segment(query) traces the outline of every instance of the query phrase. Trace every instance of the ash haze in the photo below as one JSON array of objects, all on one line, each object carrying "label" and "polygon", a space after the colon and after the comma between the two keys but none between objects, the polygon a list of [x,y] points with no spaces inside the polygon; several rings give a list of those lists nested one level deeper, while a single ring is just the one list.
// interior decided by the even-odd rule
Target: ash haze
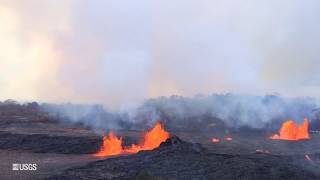
[{"label": "ash haze", "polygon": [[151,97],[166,96],[174,94],[190,96],[200,93],[206,94],[232,92],[236,93],[257,94],[279,93],[290,96],[320,96],[320,78],[319,74],[320,64],[319,54],[320,44],[320,0],[272,0],[268,1],[244,0],[235,1],[215,0],[191,0],[179,1],[167,0],[113,1],[89,0],[30,0],[26,1],[10,0],[0,0],[0,99],[36,100],[40,101],[59,102],[101,103],[114,108],[131,105]]}]

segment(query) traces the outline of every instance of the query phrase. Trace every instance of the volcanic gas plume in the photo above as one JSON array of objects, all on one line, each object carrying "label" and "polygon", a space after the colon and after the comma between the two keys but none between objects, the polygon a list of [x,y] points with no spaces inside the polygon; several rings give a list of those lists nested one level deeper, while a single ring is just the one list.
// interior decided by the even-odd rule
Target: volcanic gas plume
[{"label": "volcanic gas plume", "polygon": [[310,139],[308,128],[309,124],[307,119],[304,119],[303,125],[299,126],[294,122],[295,121],[289,120],[283,123],[278,136],[278,134],[276,134],[270,137],[271,139],[290,140],[297,140]]},{"label": "volcanic gas plume", "polygon": [[129,154],[136,153],[143,150],[152,150],[158,147],[161,143],[165,141],[169,138],[170,134],[164,130],[162,125],[158,122],[157,122],[153,128],[145,134],[140,144],[136,145],[137,144],[132,144],[131,146],[127,147],[123,147],[122,144],[122,138],[119,138],[110,131],[108,136],[105,136],[103,140],[103,144],[100,150],[95,154],[93,155],[100,157],[113,156],[111,155]]}]

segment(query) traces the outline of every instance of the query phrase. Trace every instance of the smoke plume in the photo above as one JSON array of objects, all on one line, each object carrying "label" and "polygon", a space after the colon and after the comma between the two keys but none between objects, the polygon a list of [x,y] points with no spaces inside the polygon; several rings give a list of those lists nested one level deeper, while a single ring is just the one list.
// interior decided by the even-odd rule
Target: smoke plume
[{"label": "smoke plume", "polygon": [[274,0],[262,2],[253,1],[242,1],[231,2],[219,0],[181,1],[164,0],[160,1],[152,0],[132,1],[68,0],[64,1],[48,0],[44,1],[40,0],[19,1],[13,0],[0,0],[0,99],[36,100],[54,102],[101,103],[114,109],[120,109],[134,107],[148,98],[175,94],[189,96],[199,93],[207,94],[232,92],[258,95],[277,92],[286,96],[319,96],[320,79],[318,75],[320,64],[318,50],[320,46],[319,2],[311,0],[301,1],[284,0],[280,1]]}]

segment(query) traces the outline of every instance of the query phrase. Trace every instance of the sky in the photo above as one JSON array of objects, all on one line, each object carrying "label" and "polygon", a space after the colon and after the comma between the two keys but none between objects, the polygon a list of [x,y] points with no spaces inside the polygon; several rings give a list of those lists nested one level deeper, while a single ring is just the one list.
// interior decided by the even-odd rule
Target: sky
[{"label": "sky", "polygon": [[100,103],[116,108],[133,105],[147,98],[174,95],[192,96],[198,94],[227,93],[264,94],[277,93],[288,96],[309,96],[320,97],[320,50],[320,0],[271,0],[267,1],[245,0],[232,1],[226,0],[142,0],[138,1],[126,0],[121,1],[111,0],[66,0],[62,1],[52,0],[0,0],[0,100],[10,99],[26,101],[92,103]]}]

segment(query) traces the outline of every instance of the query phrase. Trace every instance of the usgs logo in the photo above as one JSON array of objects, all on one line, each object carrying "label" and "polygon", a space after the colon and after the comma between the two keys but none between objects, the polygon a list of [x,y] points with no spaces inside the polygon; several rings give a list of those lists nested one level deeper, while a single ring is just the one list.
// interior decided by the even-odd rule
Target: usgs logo
[{"label": "usgs logo", "polygon": [[36,171],[37,169],[37,164],[12,164],[12,170],[17,171]]}]

